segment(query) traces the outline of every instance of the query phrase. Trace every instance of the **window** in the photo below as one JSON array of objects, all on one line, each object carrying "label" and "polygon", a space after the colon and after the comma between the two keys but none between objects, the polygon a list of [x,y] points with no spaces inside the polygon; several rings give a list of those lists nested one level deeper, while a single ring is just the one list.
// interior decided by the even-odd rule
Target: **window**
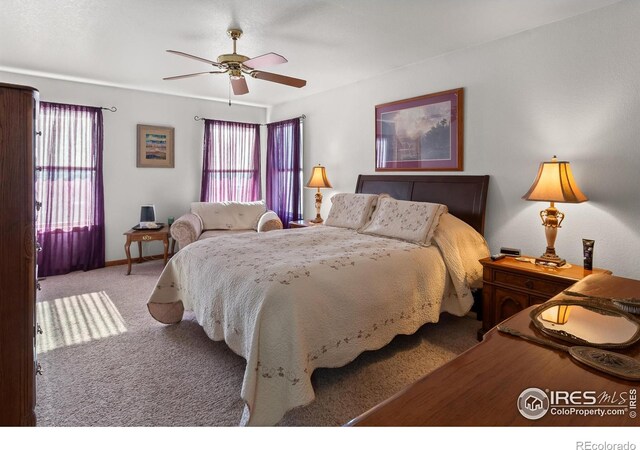
[{"label": "window", "polygon": [[87,270],[104,266],[104,217],[102,171],[102,112],[100,108],[41,102],[40,107],[39,127],[43,135],[37,140],[36,153],[36,163],[39,168],[36,178],[36,197],[42,205],[37,217],[37,238],[43,249],[38,258],[39,273],[45,276],[62,274],[75,270]]},{"label": "window", "polygon": [[260,160],[259,125],[206,119],[205,124],[203,154],[203,166],[201,196],[201,201],[213,202],[228,201],[253,201],[261,199],[260,174]]},{"label": "window", "polygon": [[286,229],[289,222],[302,219],[302,179],[303,175],[302,158],[302,124],[299,118],[267,124],[268,131],[267,154],[267,167],[266,200],[268,207],[277,213]]}]

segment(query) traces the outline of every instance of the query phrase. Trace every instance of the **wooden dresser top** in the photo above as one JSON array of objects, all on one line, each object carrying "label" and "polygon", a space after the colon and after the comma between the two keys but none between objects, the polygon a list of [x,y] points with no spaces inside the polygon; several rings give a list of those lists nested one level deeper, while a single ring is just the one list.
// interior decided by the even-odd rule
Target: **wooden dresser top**
[{"label": "wooden dresser top", "polygon": [[[630,390],[640,388],[637,383],[616,378],[579,364],[566,353],[530,343],[519,338],[501,334],[494,328],[485,335],[483,341],[448,363],[409,386],[396,395],[349,422],[352,426],[639,426],[640,419],[629,414],[610,416],[553,415],[549,413],[537,420],[530,420],[522,416],[516,406],[518,398],[523,391],[529,388],[558,391],[586,390],[618,395],[622,393],[628,398]],[[594,296],[619,297],[640,297],[640,281],[603,274],[593,274],[572,285],[571,290]],[[503,323],[526,334],[543,337],[530,322],[529,313],[533,306],[508,319]],[[640,355],[640,343],[620,352],[636,358]]]}]

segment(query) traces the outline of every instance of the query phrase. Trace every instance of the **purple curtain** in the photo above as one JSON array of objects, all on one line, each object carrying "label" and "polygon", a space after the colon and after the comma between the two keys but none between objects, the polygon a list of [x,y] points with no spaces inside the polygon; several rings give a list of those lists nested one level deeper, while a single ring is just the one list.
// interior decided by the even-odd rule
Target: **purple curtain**
[{"label": "purple curtain", "polygon": [[268,134],[267,155],[266,202],[269,208],[276,212],[283,223],[284,229],[288,227],[289,222],[302,219],[302,198],[301,194],[302,178],[301,123],[299,118],[267,124]]},{"label": "purple curtain", "polygon": [[260,164],[259,125],[206,119],[205,123],[203,153],[203,166],[201,192],[201,201],[211,202],[230,201],[255,201],[261,199]]},{"label": "purple curtain", "polygon": [[89,270],[105,266],[105,255],[104,196],[102,170],[103,136],[103,121],[101,108],[41,102],[40,107],[39,125],[42,135],[37,141],[36,154],[36,164],[41,168],[36,175],[36,199],[43,204],[37,215],[37,239],[43,248],[38,257],[38,274],[44,276],[58,275],[77,270]]}]

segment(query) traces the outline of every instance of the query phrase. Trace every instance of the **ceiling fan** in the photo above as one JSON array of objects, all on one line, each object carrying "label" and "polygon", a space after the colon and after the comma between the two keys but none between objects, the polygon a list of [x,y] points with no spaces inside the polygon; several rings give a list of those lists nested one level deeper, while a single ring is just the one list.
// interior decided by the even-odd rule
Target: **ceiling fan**
[{"label": "ceiling fan", "polygon": [[163,78],[163,80],[172,80],[196,76],[204,74],[219,74],[228,73],[229,75],[231,86],[235,95],[242,95],[249,92],[244,75],[250,75],[251,77],[299,88],[306,86],[306,80],[300,79],[263,71],[257,69],[287,62],[287,59],[280,55],[275,53],[269,53],[252,58],[236,53],[236,42],[242,35],[242,30],[238,29],[231,29],[226,32],[233,41],[233,53],[219,55],[216,62],[203,58],[178,51],[172,50],[167,50],[167,52],[201,61],[210,64],[219,70],[201,72]]}]

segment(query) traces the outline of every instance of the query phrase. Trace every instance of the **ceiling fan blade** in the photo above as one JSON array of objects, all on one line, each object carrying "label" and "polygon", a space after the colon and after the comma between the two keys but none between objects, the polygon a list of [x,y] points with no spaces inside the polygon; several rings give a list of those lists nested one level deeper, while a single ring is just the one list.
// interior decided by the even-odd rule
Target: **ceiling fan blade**
[{"label": "ceiling fan blade", "polygon": [[277,74],[267,72],[259,71],[254,71],[251,73],[252,77],[286,85],[299,88],[306,86],[306,80],[295,78]]},{"label": "ceiling fan blade", "polygon": [[274,53],[268,53],[263,55],[255,57],[244,62],[243,64],[248,67],[252,69],[258,69],[288,62],[288,60],[282,56],[278,54]]},{"label": "ceiling fan blade", "polygon": [[196,76],[204,74],[208,74],[225,73],[224,71],[205,71],[207,72],[202,72],[189,74],[177,76],[167,77],[163,78],[163,80],[172,80]]},{"label": "ceiling fan blade", "polygon": [[233,91],[235,95],[243,95],[249,93],[248,86],[244,77],[240,77],[238,78],[230,78]]},{"label": "ceiling fan blade", "polygon": [[218,63],[207,59],[192,55],[183,52],[172,50],[166,50],[167,52],[197,60],[210,64],[216,67],[220,67],[222,66]]}]

